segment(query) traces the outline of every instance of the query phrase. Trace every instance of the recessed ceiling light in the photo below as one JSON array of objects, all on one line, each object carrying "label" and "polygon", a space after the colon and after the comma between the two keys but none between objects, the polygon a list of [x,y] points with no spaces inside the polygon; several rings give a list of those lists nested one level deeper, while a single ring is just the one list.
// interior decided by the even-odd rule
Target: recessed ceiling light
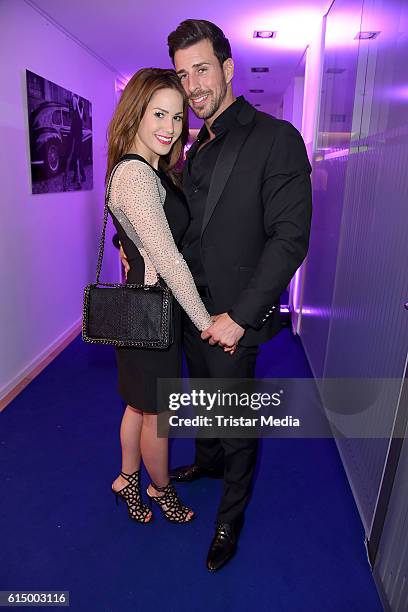
[{"label": "recessed ceiling light", "polygon": [[277,32],[275,31],[254,31],[253,36],[253,38],[275,38]]},{"label": "recessed ceiling light", "polygon": [[264,73],[269,72],[269,67],[252,67],[251,70],[251,72],[256,73]]},{"label": "recessed ceiling light", "polygon": [[252,93],[264,93],[264,90],[262,89],[250,89],[249,92]]},{"label": "recessed ceiling light", "polygon": [[361,31],[359,32],[358,32],[355,38],[355,39],[366,40],[371,40],[377,38],[381,32],[379,31]]}]

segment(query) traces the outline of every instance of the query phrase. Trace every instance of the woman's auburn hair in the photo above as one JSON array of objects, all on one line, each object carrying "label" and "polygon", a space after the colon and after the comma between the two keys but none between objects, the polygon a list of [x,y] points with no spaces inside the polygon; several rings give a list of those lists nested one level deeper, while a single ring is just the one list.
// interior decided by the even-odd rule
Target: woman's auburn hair
[{"label": "woman's auburn hair", "polygon": [[164,89],[174,89],[182,95],[183,101],[183,125],[181,135],[166,156],[162,156],[159,161],[159,168],[170,175],[173,180],[176,180],[171,171],[183,157],[183,151],[188,139],[188,102],[187,97],[178,77],[174,70],[155,68],[144,68],[135,73],[125,87],[108,128],[107,138],[108,142],[108,156],[105,182],[107,186],[111,172],[122,156],[126,154],[134,141],[141,121],[152,97],[157,91]]}]

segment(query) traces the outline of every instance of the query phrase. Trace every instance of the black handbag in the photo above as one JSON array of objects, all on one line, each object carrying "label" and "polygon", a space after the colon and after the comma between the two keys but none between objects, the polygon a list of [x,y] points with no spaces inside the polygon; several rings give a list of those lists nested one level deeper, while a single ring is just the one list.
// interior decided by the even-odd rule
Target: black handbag
[{"label": "black handbag", "polygon": [[170,290],[160,276],[154,285],[100,283],[100,276],[104,251],[106,228],[108,216],[108,205],[113,174],[121,163],[120,161],[112,171],[105,200],[103,226],[99,249],[95,283],[86,286],[84,292],[82,327],[82,337],[85,342],[100,344],[113,345],[119,347],[134,347],[156,349],[167,349],[174,340],[173,296]]}]

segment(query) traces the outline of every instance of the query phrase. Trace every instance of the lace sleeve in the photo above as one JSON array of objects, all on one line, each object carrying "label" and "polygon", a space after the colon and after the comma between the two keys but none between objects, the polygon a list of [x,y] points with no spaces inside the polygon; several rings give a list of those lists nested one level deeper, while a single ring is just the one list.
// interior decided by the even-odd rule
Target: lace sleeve
[{"label": "lace sleeve", "polygon": [[182,307],[200,332],[211,325],[211,318],[200,298],[190,271],[183,257],[178,250],[170,230],[163,208],[162,199],[166,192],[152,169],[143,162],[136,160],[129,160],[121,165],[116,171],[112,181],[109,208],[119,221],[126,232],[139,248],[142,247],[155,269],[165,281]]}]

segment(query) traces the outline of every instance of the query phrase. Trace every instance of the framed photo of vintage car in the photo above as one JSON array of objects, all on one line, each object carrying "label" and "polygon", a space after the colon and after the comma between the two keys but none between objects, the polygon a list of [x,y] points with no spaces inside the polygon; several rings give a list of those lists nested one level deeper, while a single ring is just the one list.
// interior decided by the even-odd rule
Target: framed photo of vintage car
[{"label": "framed photo of vintage car", "polygon": [[81,96],[26,69],[27,99],[32,187],[32,194],[93,189],[92,119],[92,103]]}]

